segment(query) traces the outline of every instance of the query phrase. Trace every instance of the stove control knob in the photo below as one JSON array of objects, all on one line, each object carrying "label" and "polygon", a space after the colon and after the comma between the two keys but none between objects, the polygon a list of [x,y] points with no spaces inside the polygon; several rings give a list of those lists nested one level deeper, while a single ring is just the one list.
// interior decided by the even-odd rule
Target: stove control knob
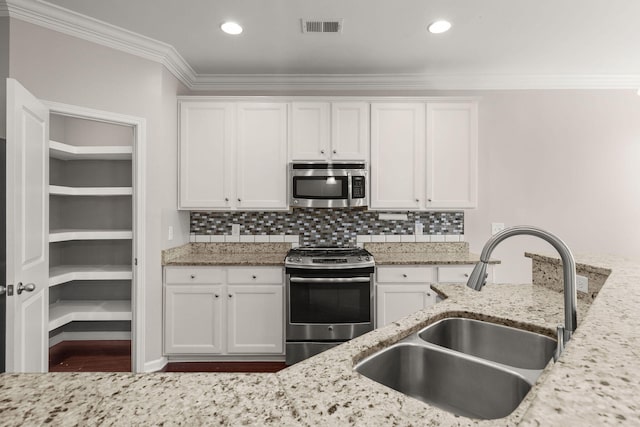
[{"label": "stove control knob", "polygon": [[360,256],[358,256],[357,260],[360,261],[362,261],[362,257]]},{"label": "stove control knob", "polygon": [[368,256],[366,256],[364,257],[365,261],[370,261],[370,257]]}]

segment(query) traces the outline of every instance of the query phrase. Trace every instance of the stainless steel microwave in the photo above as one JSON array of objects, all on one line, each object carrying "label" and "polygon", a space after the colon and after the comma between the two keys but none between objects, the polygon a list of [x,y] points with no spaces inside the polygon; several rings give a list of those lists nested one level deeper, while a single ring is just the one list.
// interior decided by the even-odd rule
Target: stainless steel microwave
[{"label": "stainless steel microwave", "polygon": [[367,166],[365,162],[292,162],[289,166],[289,203],[291,207],[337,208],[356,207],[363,207],[368,206],[367,171]]}]

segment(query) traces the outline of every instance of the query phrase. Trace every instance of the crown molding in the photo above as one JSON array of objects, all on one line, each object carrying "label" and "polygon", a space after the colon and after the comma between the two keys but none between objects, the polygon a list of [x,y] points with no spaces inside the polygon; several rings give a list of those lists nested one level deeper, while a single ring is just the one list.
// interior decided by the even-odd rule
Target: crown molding
[{"label": "crown molding", "polygon": [[195,72],[173,46],[84,15],[66,9],[41,0],[6,0],[0,3],[0,14],[4,6],[8,12],[8,16],[46,28],[121,51],[146,59],[163,64],[173,75],[187,86],[191,85],[196,76]]},{"label": "crown molding", "polygon": [[0,0],[0,17],[7,16],[37,25],[160,63],[188,88],[194,91],[241,91],[322,90],[326,91],[393,90],[530,90],[553,89],[636,89],[640,87],[640,74],[631,75],[597,74],[549,74],[543,75],[527,74],[467,74],[463,75],[445,74],[197,74],[173,46],[52,4],[42,0]]},{"label": "crown molding", "polygon": [[476,74],[472,75],[410,74],[341,74],[321,75],[281,74],[277,75],[257,74],[228,74],[210,75],[198,75],[192,85],[192,90],[223,90],[227,91],[248,90],[420,90],[523,90],[546,89],[637,89],[640,85],[640,75],[583,75],[577,74],[555,75],[530,75]]}]

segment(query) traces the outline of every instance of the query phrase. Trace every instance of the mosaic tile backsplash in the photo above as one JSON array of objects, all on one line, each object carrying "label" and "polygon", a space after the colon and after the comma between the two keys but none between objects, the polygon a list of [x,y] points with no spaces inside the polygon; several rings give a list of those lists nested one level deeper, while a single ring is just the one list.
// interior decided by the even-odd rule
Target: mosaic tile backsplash
[{"label": "mosaic tile backsplash", "polygon": [[[299,242],[301,246],[329,245],[334,246],[355,246],[358,235],[413,235],[416,221],[423,224],[423,235],[464,235],[464,212],[383,212],[354,209],[295,209],[289,212],[250,212],[230,211],[216,212],[192,211],[190,217],[190,233],[197,235],[231,235],[231,224],[240,224],[240,235],[278,235],[299,236]],[[379,220],[379,213],[401,213],[407,215],[407,220]]]}]

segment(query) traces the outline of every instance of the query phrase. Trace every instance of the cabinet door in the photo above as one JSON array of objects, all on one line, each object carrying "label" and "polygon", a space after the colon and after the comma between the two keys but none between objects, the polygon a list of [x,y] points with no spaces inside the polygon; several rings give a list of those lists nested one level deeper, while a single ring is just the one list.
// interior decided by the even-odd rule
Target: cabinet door
[{"label": "cabinet door", "polygon": [[388,284],[388,285],[376,285],[377,297],[377,327],[381,327],[422,309],[432,306],[436,303],[436,293],[431,289],[429,284]]},{"label": "cabinet door", "polygon": [[425,106],[421,103],[372,103],[371,111],[371,209],[417,209],[424,205],[421,195],[424,193],[423,180],[425,133]]},{"label": "cabinet door", "polygon": [[234,107],[233,103],[215,102],[181,101],[180,105],[179,156],[179,209],[186,209],[227,208],[232,197],[233,184],[234,112]]},{"label": "cabinet door", "polygon": [[327,102],[292,102],[292,116],[291,127],[292,131],[291,148],[291,160],[327,160],[330,156],[329,145],[329,135],[330,123],[329,118],[330,104]]},{"label": "cabinet door", "polygon": [[183,284],[173,285],[166,284],[165,289],[165,336],[164,345],[166,354],[217,354],[223,352],[223,318],[223,285],[187,285]]},{"label": "cabinet door", "polygon": [[287,209],[287,103],[239,103],[238,107],[237,150],[237,167],[236,180],[237,184],[236,205],[237,209]]},{"label": "cabinet door", "polygon": [[428,103],[427,108],[427,132],[426,159],[427,163],[426,190],[428,208],[473,208],[477,206],[477,103],[471,102],[460,102],[456,103]]},{"label": "cabinet door", "polygon": [[369,107],[367,103],[363,102],[337,102],[331,104],[331,158],[341,160],[358,160],[369,161]]},{"label": "cabinet door", "polygon": [[278,285],[229,285],[227,298],[228,306],[228,353],[260,353],[283,354],[284,330],[284,321],[283,284]]}]

